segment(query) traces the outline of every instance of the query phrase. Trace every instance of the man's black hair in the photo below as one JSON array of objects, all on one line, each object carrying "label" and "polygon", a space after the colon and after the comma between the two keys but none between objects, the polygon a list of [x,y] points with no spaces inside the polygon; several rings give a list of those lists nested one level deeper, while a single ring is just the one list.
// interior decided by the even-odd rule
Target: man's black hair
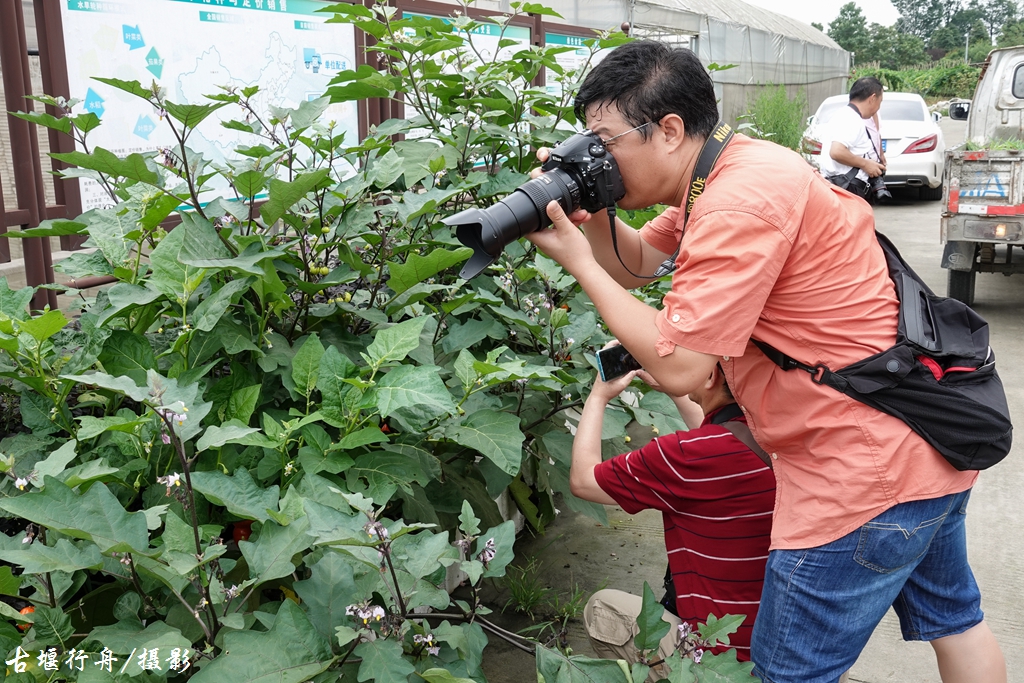
[{"label": "man's black hair", "polygon": [[854,82],[849,93],[849,101],[862,101],[867,99],[873,95],[881,95],[883,91],[883,87],[880,81],[873,77],[863,77]]},{"label": "man's black hair", "polygon": [[[678,114],[684,122],[687,137],[705,139],[711,134],[719,118],[713,82],[697,56],[689,49],[674,49],[658,41],[640,40],[617,47],[587,75],[575,99],[574,110],[578,119],[584,122],[587,108],[594,104],[599,108],[613,104],[625,120],[634,126],[657,122],[670,113]],[[651,126],[645,126],[638,131],[645,141],[651,134]]]}]

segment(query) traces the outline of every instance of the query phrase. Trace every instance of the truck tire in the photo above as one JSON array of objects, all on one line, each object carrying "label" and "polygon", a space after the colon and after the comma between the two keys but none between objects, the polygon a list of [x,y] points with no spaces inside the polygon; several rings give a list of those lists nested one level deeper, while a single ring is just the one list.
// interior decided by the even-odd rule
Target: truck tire
[{"label": "truck tire", "polygon": [[975,292],[976,270],[966,271],[961,271],[948,269],[947,296],[957,300],[969,306],[973,306]]},{"label": "truck tire", "polygon": [[943,185],[940,184],[937,188],[933,188],[926,186],[921,186],[919,189],[919,198],[922,200],[934,201],[941,200],[943,195]]}]

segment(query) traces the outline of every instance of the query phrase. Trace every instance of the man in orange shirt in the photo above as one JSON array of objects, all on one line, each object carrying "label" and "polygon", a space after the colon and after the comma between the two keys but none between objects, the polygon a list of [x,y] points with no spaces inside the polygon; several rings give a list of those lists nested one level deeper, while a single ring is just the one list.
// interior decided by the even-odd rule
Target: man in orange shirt
[{"label": "man in orange shirt", "polygon": [[[698,159],[719,117],[711,78],[693,53],[646,40],[617,47],[585,80],[576,99],[577,114],[604,140],[623,176],[625,194],[617,206],[631,210],[661,203],[671,207],[638,233],[615,221],[617,247],[613,246],[607,212],[565,215],[554,201],[548,208],[554,229],[533,233],[529,239],[576,277],[613,333],[669,394],[686,395],[699,385],[719,362],[757,440],[774,460],[777,483],[776,507],[762,603],[751,641],[755,672],[767,683],[832,683],[853,665],[876,625],[891,605],[898,612],[905,639],[932,643],[944,683],[1001,683],[1007,679],[1002,653],[980,610],[980,594],[967,561],[964,522],[967,499],[978,472],[958,472],[899,419],[865,406],[799,373],[784,373],[749,342],[752,336],[806,363],[840,368],[893,345],[899,304],[874,232],[872,209],[862,200],[831,185],[795,154],[773,144],[736,135],[725,145],[707,178],[694,177]],[[627,289],[641,285],[678,248],[672,285],[660,311],[639,302]]]}]

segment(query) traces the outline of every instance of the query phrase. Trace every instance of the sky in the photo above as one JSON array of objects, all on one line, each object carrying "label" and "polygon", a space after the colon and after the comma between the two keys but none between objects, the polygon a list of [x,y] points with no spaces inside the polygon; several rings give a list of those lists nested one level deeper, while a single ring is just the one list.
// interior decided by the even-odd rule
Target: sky
[{"label": "sky", "polygon": [[[827,31],[828,24],[836,18],[840,8],[850,0],[744,0],[750,4],[791,17],[808,24],[814,22],[821,23]],[[861,0],[857,2],[869,25],[875,22],[889,27],[898,19],[899,14],[889,0]]]}]

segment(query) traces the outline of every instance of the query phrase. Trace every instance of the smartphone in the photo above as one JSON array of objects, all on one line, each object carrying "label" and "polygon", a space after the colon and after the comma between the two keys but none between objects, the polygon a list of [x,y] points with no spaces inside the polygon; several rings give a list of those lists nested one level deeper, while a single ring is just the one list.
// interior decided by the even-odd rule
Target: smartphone
[{"label": "smartphone", "polygon": [[614,379],[634,370],[638,370],[642,367],[636,359],[621,345],[617,345],[600,350],[597,354],[597,363],[600,376],[603,382]]}]

